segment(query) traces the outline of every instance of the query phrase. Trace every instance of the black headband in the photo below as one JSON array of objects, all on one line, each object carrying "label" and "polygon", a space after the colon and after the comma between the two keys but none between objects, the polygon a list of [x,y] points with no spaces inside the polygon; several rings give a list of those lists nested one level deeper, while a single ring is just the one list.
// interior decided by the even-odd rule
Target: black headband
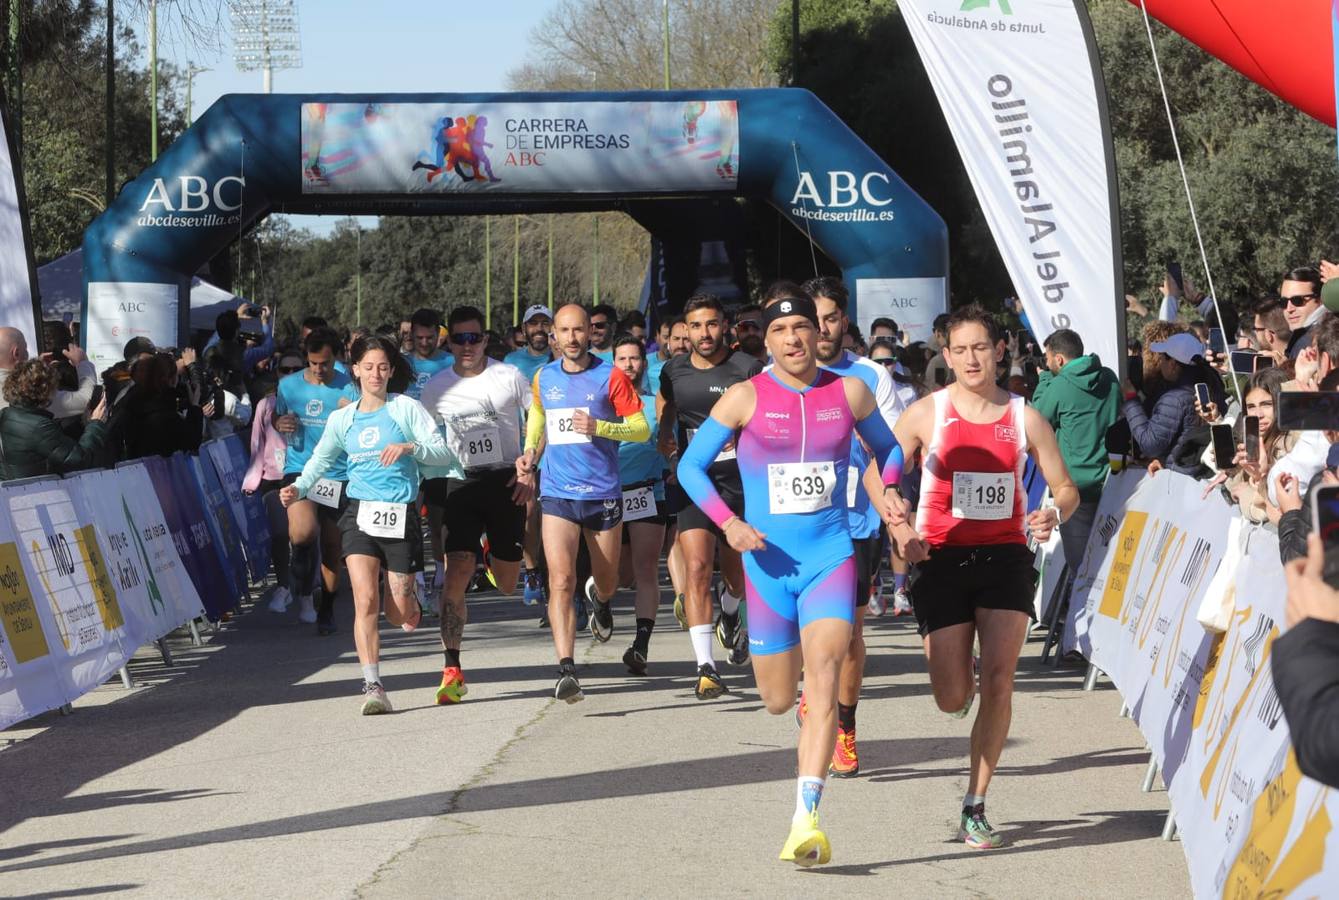
[{"label": "black headband", "polygon": [[798,298],[794,297],[787,297],[769,304],[763,311],[763,331],[767,331],[772,323],[778,319],[796,315],[805,317],[817,328],[818,318],[815,302],[807,297]]}]

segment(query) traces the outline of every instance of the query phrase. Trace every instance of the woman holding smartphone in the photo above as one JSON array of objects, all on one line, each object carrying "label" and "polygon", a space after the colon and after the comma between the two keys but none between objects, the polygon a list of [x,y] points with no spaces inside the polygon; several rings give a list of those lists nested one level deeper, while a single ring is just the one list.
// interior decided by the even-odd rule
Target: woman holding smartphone
[{"label": "woman holding smartphone", "polygon": [[349,504],[339,520],[345,562],[353,592],[356,613],[355,642],[364,676],[362,715],[388,713],[393,710],[380,681],[378,625],[381,573],[387,571],[390,589],[386,607],[387,621],[411,632],[418,624],[420,612],[414,575],[423,568],[421,527],[415,500],[421,478],[420,466],[460,470],[428,412],[419,402],[403,394],[389,392],[390,382],[407,364],[392,340],[371,334],[353,343],[351,375],[362,393],[358,400],[332,412],[315,450],[295,483],[282,489],[280,496],[285,507],[303,498],[341,453],[347,453]]}]

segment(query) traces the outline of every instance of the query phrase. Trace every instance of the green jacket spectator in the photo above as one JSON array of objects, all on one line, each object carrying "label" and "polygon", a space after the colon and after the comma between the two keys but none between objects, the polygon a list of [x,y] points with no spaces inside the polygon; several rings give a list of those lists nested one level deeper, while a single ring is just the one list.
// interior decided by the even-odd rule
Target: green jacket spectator
[{"label": "green jacket spectator", "polygon": [[[1109,464],[1105,440],[1107,430],[1117,421],[1121,396],[1119,379],[1114,372],[1102,366],[1095,353],[1068,359],[1057,370],[1042,371],[1031,403],[1049,422],[1056,431],[1061,453],[1083,501],[1099,500]],[[1048,340],[1047,355],[1049,365],[1054,355]]]}]

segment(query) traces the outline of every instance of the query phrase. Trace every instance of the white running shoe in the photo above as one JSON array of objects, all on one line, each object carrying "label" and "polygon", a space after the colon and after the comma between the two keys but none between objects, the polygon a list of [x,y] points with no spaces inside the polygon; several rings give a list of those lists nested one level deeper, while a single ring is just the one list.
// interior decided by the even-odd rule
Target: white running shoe
[{"label": "white running shoe", "polygon": [[313,596],[308,595],[299,598],[299,621],[305,624],[313,624],[317,622],[318,616],[314,604]]},{"label": "white running shoe", "polygon": [[899,616],[913,613],[913,608],[910,600],[909,593],[906,589],[895,591],[894,597],[893,610],[895,616]]},{"label": "white running shoe", "polygon": [[274,591],[268,605],[269,612],[280,614],[284,613],[292,602],[293,598],[290,591],[285,587],[279,586]]},{"label": "white running shoe", "polygon": [[874,617],[879,617],[883,615],[887,607],[887,601],[882,591],[876,586],[871,589],[867,606],[867,614]]}]

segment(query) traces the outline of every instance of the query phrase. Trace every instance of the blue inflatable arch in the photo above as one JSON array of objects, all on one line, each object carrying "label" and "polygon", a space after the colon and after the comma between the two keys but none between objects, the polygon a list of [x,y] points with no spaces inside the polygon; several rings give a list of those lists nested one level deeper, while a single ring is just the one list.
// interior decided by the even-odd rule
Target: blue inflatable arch
[{"label": "blue inflatable arch", "polygon": [[[914,309],[925,322],[944,309],[948,261],[947,231],[940,217],[815,96],[798,88],[758,90],[606,93],[326,95],[227,95],[216,102],[87,229],[84,240],[86,346],[101,365],[118,360],[127,339],[143,334],[159,345],[177,345],[187,336],[189,281],[198,269],[267,213],[424,215],[624,210],[655,232],[659,213],[694,199],[756,198],[770,202],[839,266],[853,294],[853,320]],[[796,260],[797,276],[811,267]]]}]

